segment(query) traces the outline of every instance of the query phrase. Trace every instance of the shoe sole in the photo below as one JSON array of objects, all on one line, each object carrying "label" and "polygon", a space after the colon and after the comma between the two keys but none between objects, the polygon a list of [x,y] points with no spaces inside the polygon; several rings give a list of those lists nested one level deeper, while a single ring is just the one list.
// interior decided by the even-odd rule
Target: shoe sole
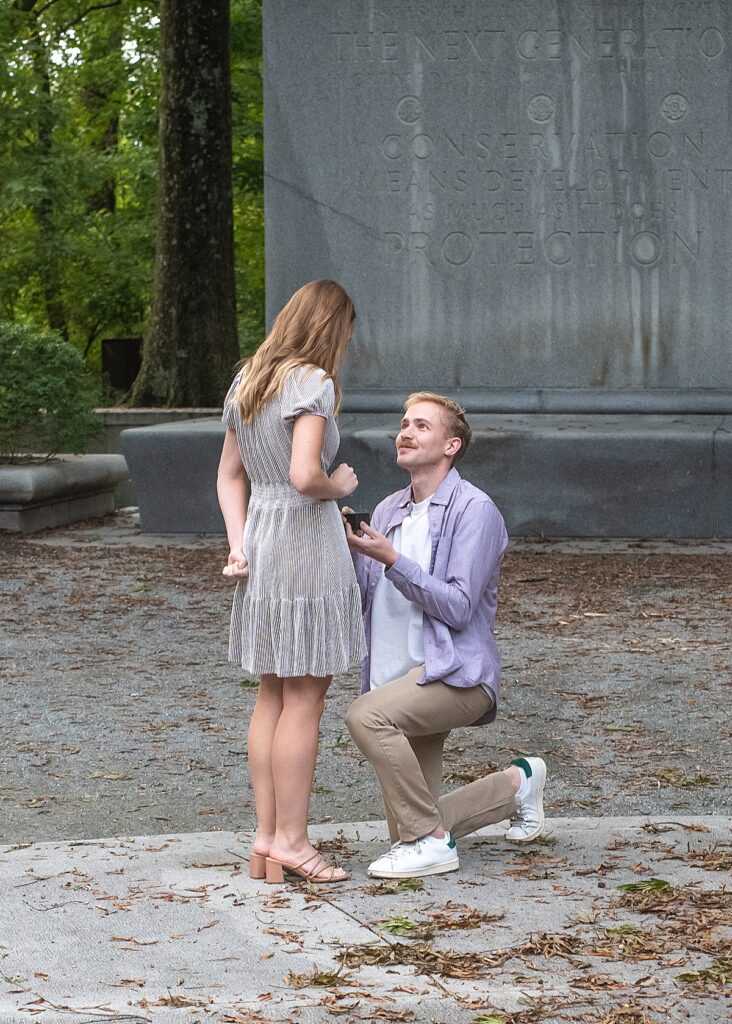
[{"label": "shoe sole", "polygon": [[395,879],[422,877],[455,871],[459,869],[459,862],[457,858],[456,860],[418,870],[408,871],[402,871],[382,870],[374,872],[369,868],[366,873],[372,877]]},{"label": "shoe sole", "polygon": [[541,836],[544,831],[545,818],[543,806],[543,795],[546,779],[546,765],[542,759],[536,759],[540,761],[539,803],[540,809],[540,821],[538,827],[529,835],[521,838],[505,836],[508,841],[513,843],[524,844],[530,843]]}]

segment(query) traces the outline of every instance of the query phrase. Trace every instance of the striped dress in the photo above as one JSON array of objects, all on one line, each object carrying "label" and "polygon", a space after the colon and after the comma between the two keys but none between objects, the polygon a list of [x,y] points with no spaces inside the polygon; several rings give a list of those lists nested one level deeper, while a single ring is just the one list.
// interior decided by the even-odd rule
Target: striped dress
[{"label": "striped dress", "polygon": [[309,675],[322,677],[345,671],[366,654],[360,594],[337,502],[304,497],[291,485],[289,477],[294,421],[299,414],[314,414],[326,419],[321,465],[327,471],[341,442],[334,415],[334,387],[321,368],[300,367],[289,374],[280,393],[267,403],[251,423],[243,423],[235,395],[241,377],[237,374],[225,400],[223,420],[235,432],[250,488],[243,547],[249,566],[249,580],[238,582],[234,596],[230,630],[229,659],[254,675],[273,674],[283,678]]}]

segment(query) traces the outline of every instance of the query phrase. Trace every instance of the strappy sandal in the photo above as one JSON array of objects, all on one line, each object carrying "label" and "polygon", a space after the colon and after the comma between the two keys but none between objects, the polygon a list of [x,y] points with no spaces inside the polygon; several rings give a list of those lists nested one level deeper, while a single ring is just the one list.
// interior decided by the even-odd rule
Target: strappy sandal
[{"label": "strappy sandal", "polygon": [[249,856],[249,878],[259,880],[266,878],[266,866],[267,856],[251,852]]},{"label": "strappy sandal", "polygon": [[[336,875],[336,871],[343,870],[328,864],[317,851],[312,856],[299,864],[295,865],[269,857],[266,858],[265,872],[267,884],[283,884],[285,873],[316,884],[338,883],[348,880],[349,876],[345,871],[342,876]],[[314,867],[308,870],[307,866],[314,863]],[[320,870],[313,870],[317,866]]]}]

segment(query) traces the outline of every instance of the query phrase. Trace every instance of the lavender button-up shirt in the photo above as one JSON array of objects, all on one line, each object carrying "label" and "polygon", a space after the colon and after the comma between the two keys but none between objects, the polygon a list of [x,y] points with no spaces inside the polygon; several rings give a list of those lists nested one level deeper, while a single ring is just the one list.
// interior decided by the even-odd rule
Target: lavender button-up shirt
[{"label": "lavender button-up shirt", "polygon": [[[429,573],[401,553],[389,569],[369,557],[354,553],[354,562],[362,596],[366,636],[370,650],[372,599],[382,572],[405,597],[423,610],[425,672],[418,684],[438,680],[458,688],[485,684],[494,696],[494,708],[475,725],[495,719],[500,682],[500,657],[493,633],[500,565],[508,540],[504,519],[488,495],[460,477],[453,467],[431,498],[428,514],[432,549]],[[412,506],[411,487],[386,497],[377,507],[372,518],[372,527],[386,535],[408,515]],[[370,659],[368,654],[362,665],[361,693],[369,691]]]}]

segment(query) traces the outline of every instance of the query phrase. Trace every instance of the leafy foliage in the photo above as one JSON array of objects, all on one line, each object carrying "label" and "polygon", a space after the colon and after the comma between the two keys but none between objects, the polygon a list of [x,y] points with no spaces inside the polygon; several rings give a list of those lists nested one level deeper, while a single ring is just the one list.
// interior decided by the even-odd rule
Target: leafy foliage
[{"label": "leafy foliage", "polygon": [[39,451],[49,455],[60,451],[80,453],[99,431],[99,422],[93,414],[96,393],[80,353],[69,343],[53,332],[40,331],[28,325],[0,321],[0,457],[12,457],[29,451]]},{"label": "leafy foliage", "polygon": [[[0,316],[54,329],[80,349],[92,366],[99,366],[101,337],[138,335],[144,332],[153,275],[159,88],[159,25],[157,0],[5,0],[0,2]],[[261,60],[261,0],[232,0],[233,173],[239,325],[243,352],[251,350],[262,337],[264,316],[262,71]]]}]

